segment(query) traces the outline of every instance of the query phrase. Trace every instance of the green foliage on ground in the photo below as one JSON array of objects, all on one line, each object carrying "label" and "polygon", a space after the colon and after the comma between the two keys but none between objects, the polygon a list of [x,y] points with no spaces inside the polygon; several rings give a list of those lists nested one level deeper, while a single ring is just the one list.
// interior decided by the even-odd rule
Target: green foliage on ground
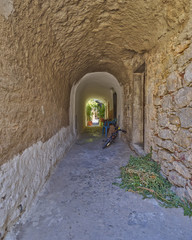
[{"label": "green foliage on ground", "polygon": [[120,186],[120,187],[129,191],[141,194],[145,198],[154,198],[158,201],[161,206],[172,208],[174,207],[178,208],[180,207],[184,209],[184,215],[191,217],[192,215],[192,204],[185,199],[181,199],[171,190],[172,184],[160,174],[160,165],[151,159],[151,153],[143,157],[135,157],[131,156],[129,162],[126,166],[121,168],[121,176],[122,182],[119,184],[115,183]]}]

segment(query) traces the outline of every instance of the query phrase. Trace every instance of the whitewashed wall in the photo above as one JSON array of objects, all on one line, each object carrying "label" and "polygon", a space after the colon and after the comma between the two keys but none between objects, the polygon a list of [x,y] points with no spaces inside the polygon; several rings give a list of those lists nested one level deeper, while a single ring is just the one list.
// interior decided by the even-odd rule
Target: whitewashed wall
[{"label": "whitewashed wall", "polygon": [[72,144],[75,138],[75,134],[71,134],[70,127],[66,128],[63,128],[55,135],[45,143],[38,142],[27,149],[20,155],[15,156],[15,157],[0,167],[0,185],[1,183],[0,192],[0,239],[5,234],[7,226],[12,226],[19,218],[22,214],[30,209],[31,205],[38,193],[45,183],[47,179],[54,167],[57,162],[61,159]]}]

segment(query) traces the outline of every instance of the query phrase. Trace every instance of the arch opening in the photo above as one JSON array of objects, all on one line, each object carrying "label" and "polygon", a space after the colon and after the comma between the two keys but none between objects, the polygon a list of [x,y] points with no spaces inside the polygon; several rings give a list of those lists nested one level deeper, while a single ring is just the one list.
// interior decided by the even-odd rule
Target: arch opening
[{"label": "arch opening", "polygon": [[107,72],[95,72],[93,73],[89,73],[83,76],[77,83],[73,85],[71,92],[70,103],[70,121],[73,132],[78,134],[82,132],[87,124],[86,109],[86,105],[90,99],[100,100],[105,106],[105,118],[112,119],[116,118],[119,125],[122,125],[123,119],[123,89],[116,78],[111,74]]},{"label": "arch opening", "polygon": [[97,99],[91,98],[87,100],[85,106],[85,126],[101,126],[104,119],[107,119],[108,115],[107,106],[108,104],[106,100],[99,98],[101,99]]}]

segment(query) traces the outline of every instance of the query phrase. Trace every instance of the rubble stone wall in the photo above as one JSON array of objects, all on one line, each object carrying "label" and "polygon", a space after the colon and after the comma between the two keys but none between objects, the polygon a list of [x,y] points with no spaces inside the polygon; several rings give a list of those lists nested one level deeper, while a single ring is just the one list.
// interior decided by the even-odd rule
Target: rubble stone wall
[{"label": "rubble stone wall", "polygon": [[151,145],[153,149],[153,158],[161,164],[162,172],[176,187],[176,191],[179,195],[192,201],[192,21],[191,19],[183,31],[170,39],[159,47],[153,50],[148,54],[145,57],[147,64],[147,77],[149,86],[147,89],[147,103],[149,122],[151,123],[148,132],[148,141],[147,145],[148,151]]},{"label": "rubble stone wall", "polygon": [[[171,183],[177,187],[175,189],[177,194],[192,201],[192,18],[190,18],[181,31],[177,30],[173,36],[167,37],[163,40],[159,39],[156,46],[152,50],[142,54],[135,54],[132,58],[124,62],[127,68],[129,81],[124,84],[124,95],[125,99],[124,112],[124,127],[128,132],[126,139],[132,146],[134,138],[133,124],[134,108],[134,74],[145,62],[145,96],[144,103],[145,107],[144,126],[144,147],[145,153],[150,152],[152,146],[153,159],[160,163],[163,175],[168,178]],[[192,13],[192,2],[188,10]]]}]

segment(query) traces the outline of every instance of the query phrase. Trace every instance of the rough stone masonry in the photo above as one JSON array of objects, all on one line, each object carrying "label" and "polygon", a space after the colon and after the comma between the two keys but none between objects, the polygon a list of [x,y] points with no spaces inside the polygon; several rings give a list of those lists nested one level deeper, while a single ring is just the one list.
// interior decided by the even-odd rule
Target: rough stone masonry
[{"label": "rough stone masonry", "polygon": [[72,86],[78,82],[86,73],[97,72],[107,72],[116,77],[124,90],[124,100],[123,127],[127,129],[128,135],[127,140],[133,147],[142,141],[143,149],[147,154],[152,146],[153,158],[161,164],[163,173],[176,187],[177,193],[192,201],[192,31],[192,0],[179,1],[175,0],[140,0],[136,1],[128,0],[97,0],[93,1],[83,0],[37,0],[31,1],[9,0],[11,1],[0,0],[0,165],[0,180],[1,184],[0,193],[0,229],[1,237],[15,223],[22,213],[30,207],[31,203],[49,175],[54,164],[60,159],[76,137],[76,133],[71,129],[69,116],[70,108],[70,93]]}]

